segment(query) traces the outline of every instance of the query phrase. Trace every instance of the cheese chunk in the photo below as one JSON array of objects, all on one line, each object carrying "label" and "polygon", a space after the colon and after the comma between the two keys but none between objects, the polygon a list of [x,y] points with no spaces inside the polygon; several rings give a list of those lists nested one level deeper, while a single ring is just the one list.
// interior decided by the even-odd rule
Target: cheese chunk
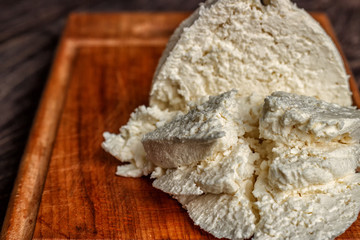
[{"label": "cheese chunk", "polygon": [[313,185],[305,188],[292,191],[282,192],[272,189],[267,183],[266,171],[264,170],[257,180],[253,193],[257,200],[255,204],[259,212],[260,219],[255,232],[254,239],[296,239],[300,240],[305,239],[313,240],[326,239],[332,239],[344,232],[357,218],[360,208],[360,174],[353,174],[322,185]]},{"label": "cheese chunk", "polygon": [[256,90],[260,95],[265,96],[275,91],[284,91],[313,96],[342,105],[351,105],[351,94],[349,90],[348,79],[340,56],[335,46],[318,23],[304,11],[298,8],[288,0],[279,0],[273,1],[267,6],[262,5],[260,0],[221,0],[207,2],[176,31],[163,55],[153,79],[150,102],[151,106],[156,105],[163,109],[186,109],[186,102],[195,100],[201,96],[215,95],[236,88],[240,89],[244,97]]},{"label": "cheese chunk", "polygon": [[347,108],[334,104],[321,101],[311,97],[301,96],[289,93],[281,92],[276,92],[269,96],[265,100],[262,116],[260,120],[260,129],[261,137],[288,144],[300,144],[297,142],[314,143],[324,141],[338,141],[344,143],[358,142],[360,138],[360,111],[353,108]]},{"label": "cheese chunk", "polygon": [[180,167],[176,169],[168,169],[165,174],[161,176],[152,183],[153,187],[161,190],[166,193],[173,195],[200,195],[204,193],[202,189],[195,184],[193,173],[194,169],[187,167]]},{"label": "cheese chunk", "polygon": [[206,102],[189,111],[186,115],[179,115],[174,119],[160,128],[158,128],[154,131],[147,134],[143,137],[142,142],[147,153],[147,159],[156,165],[165,168],[174,168],[180,166],[192,164],[204,159],[216,150],[225,150],[236,143],[238,135],[242,135],[244,130],[240,129],[240,125],[231,120],[230,109],[235,106],[234,97],[237,91],[230,91],[215,97],[212,97]]},{"label": "cheese chunk", "polygon": [[[348,79],[340,56],[331,40],[326,34],[319,24],[304,11],[298,8],[288,0],[282,0],[272,1],[270,5],[264,7],[259,0],[208,0],[176,29],[167,46],[160,60],[154,75],[150,98],[150,109],[157,109],[166,110],[176,115],[179,111],[186,113],[189,109],[188,105],[189,101],[197,102],[201,98],[211,95],[216,95],[232,89],[238,89],[241,97],[248,97],[254,92],[262,98],[278,90],[313,96],[331,102],[346,106],[351,105],[351,93],[349,89]],[[136,119],[132,118],[119,134],[104,134],[105,140],[102,147],[121,161],[132,165],[119,167],[118,174],[125,176],[140,176],[149,174],[154,166],[146,160],[143,148],[140,142],[144,134],[154,130],[156,122],[168,119],[159,114],[156,121],[149,120],[147,110],[138,110]],[[257,128],[250,127],[255,131],[248,132],[249,136],[254,137],[257,133]],[[212,148],[210,143],[203,148]],[[183,148],[178,151],[182,152]]]},{"label": "cheese chunk", "polygon": [[[243,181],[252,179],[255,168],[255,163],[259,158],[259,154],[254,153],[242,137],[246,131],[252,131],[256,124],[250,115],[260,115],[260,108],[253,107],[261,105],[259,99],[254,96],[244,98],[237,96],[237,91],[233,90],[210,98],[204,103],[199,105],[185,115],[178,116],[173,120],[152,132],[145,135],[142,141],[146,151],[148,160],[161,167],[168,168],[177,168],[167,170],[165,174],[153,176],[157,178],[153,183],[153,186],[172,195],[199,195],[205,193],[236,193]],[[219,138],[212,139],[217,133],[221,134]],[[203,147],[210,142],[211,147]],[[243,103],[253,103],[248,105]],[[183,151],[179,151],[180,147]]]},{"label": "cheese chunk", "polygon": [[[150,174],[154,179],[153,186],[171,195],[182,204],[195,224],[219,238],[244,239],[332,239],[347,229],[356,218],[360,208],[360,177],[354,170],[359,164],[360,113],[352,108],[343,106],[351,106],[351,94],[342,60],[336,48],[319,24],[306,13],[288,0],[275,0],[265,7],[259,0],[208,0],[186,20],[179,27],[171,38],[160,60],[154,76],[150,96],[150,107],[141,106],[132,114],[128,123],[120,129],[120,134],[103,133],[105,140],[102,147],[121,161],[130,164],[118,166],[117,175],[136,177]],[[300,94],[312,97],[299,96],[295,94]]]},{"label": "cheese chunk", "polygon": [[[234,239],[244,239],[254,235],[254,239],[330,239],[346,230],[356,218],[360,208],[360,175],[355,173],[355,169],[360,165],[360,146],[353,134],[351,125],[339,135],[332,132],[331,137],[324,137],[325,134],[306,130],[297,135],[292,132],[302,130],[301,124],[287,125],[277,123],[288,116],[286,111],[291,111],[290,116],[303,116],[305,125],[312,121],[320,122],[323,117],[330,125],[351,119],[356,125],[358,110],[327,103],[313,98],[280,92],[276,92],[266,98],[263,106],[259,103],[259,99],[254,95],[244,98],[234,90],[213,97],[195,107],[187,114],[181,115],[154,131],[146,135],[163,142],[171,142],[174,137],[189,148],[186,155],[188,162],[177,160],[177,152],[172,150],[172,146],[165,148],[157,147],[149,151],[145,148],[150,160],[165,153],[172,152],[168,161],[176,161],[180,166],[158,172],[152,176],[156,177],[153,186],[175,197],[188,211],[189,215],[197,225],[216,236]],[[194,137],[199,143],[208,141],[208,136],[214,132],[224,132],[223,136],[216,139],[209,154],[198,159],[197,146],[191,142]],[[336,222],[340,213],[341,223]],[[345,134],[348,138],[339,137]],[[260,119],[260,125],[255,124]]]},{"label": "cheese chunk", "polygon": [[255,169],[254,164],[259,157],[258,153],[253,153],[249,147],[243,142],[239,142],[238,145],[234,146],[230,155],[226,156],[221,152],[206,159],[193,166],[183,166],[176,169],[169,169],[165,174],[154,181],[152,186],[172,195],[200,195],[204,193],[212,193],[216,194],[225,193],[236,193],[244,182],[249,180],[253,181],[253,174]]},{"label": "cheese chunk", "polygon": [[254,234],[256,217],[252,209],[252,204],[248,197],[240,192],[234,195],[220,194],[206,194],[193,198],[184,205],[188,212],[190,217],[196,225],[218,238],[239,239],[248,239]]}]

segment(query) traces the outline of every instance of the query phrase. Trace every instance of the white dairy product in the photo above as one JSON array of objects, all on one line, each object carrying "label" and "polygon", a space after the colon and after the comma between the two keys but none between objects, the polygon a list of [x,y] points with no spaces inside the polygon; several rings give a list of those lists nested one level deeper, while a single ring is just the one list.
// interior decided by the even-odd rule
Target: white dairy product
[{"label": "white dairy product", "polygon": [[[359,210],[359,175],[354,173],[354,168],[359,165],[359,112],[313,99],[279,92],[268,97],[263,108],[263,98],[275,91],[285,91],[314,97],[344,106],[351,105],[351,95],[342,61],[334,45],[318,23],[288,0],[273,0],[269,6],[263,6],[260,0],[209,0],[179,26],[171,38],[155,72],[150,97],[150,107],[141,106],[132,115],[127,125],[122,127],[119,135],[104,133],[105,141],[101,146],[121,161],[130,163],[118,167],[117,175],[135,177],[151,174],[154,186],[172,195],[186,208],[194,223],[215,236],[233,239],[246,239],[252,236],[256,239],[330,239],[340,234],[355,220]],[[238,89],[215,97],[209,97],[232,89]]]},{"label": "white dairy product", "polygon": [[311,97],[301,96],[289,93],[281,92],[276,92],[265,99],[263,114],[260,120],[260,136],[264,138],[289,144],[291,141],[298,145],[298,141],[308,143],[315,143],[321,141],[333,141],[345,143],[348,142],[358,142],[360,138],[360,112],[350,108],[345,108],[338,105],[321,101]]},{"label": "white dairy product", "polygon": [[268,157],[271,161],[269,169],[269,183],[280,190],[286,190],[299,188],[315,184],[322,184],[347,175],[354,173],[360,162],[360,146],[358,143],[360,127],[360,111],[321,101],[311,97],[307,97],[283,92],[276,92],[265,98],[262,115],[260,119],[260,137],[272,140],[276,142],[275,146],[272,150],[272,154]]},{"label": "white dairy product", "polygon": [[[157,179],[153,182],[153,186],[167,193],[174,195],[199,195],[205,193],[235,193],[243,182],[253,178],[254,164],[259,158],[259,154],[253,152],[242,137],[245,132],[245,124],[248,131],[252,131],[257,122],[249,119],[250,113],[259,115],[260,111],[260,101],[254,96],[244,98],[237,96],[237,91],[233,90],[214,97],[210,97],[208,101],[192,109],[185,115],[179,115],[172,120],[156,130],[145,135],[142,141],[147,153],[147,159],[160,167],[169,168],[164,175],[157,175]],[[251,103],[245,106],[244,102]]]},{"label": "white dairy product", "polygon": [[180,109],[186,109],[186,101],[193,101],[200,96],[213,95],[236,88],[240,88],[244,96],[250,95],[254,90],[264,96],[279,90],[317,97],[324,100],[342,105],[351,105],[351,98],[347,78],[341,59],[334,45],[319,24],[304,11],[299,9],[288,0],[276,0],[267,6],[263,6],[260,0],[221,0],[208,2],[183,26],[176,32],[171,43],[160,62],[154,78],[151,92],[150,105],[157,105],[161,108]]},{"label": "white dairy product", "polygon": [[260,113],[263,99],[255,95],[247,97],[240,97],[237,91],[233,90],[214,97],[210,97],[206,102],[195,107],[185,115],[179,114],[171,121],[158,128],[154,131],[147,134],[143,137],[142,142],[147,153],[147,159],[158,166],[166,168],[174,168],[180,166],[189,165],[204,160],[207,156],[211,156],[215,153],[221,151],[224,156],[229,154],[228,148],[236,145],[239,140],[246,132],[256,134],[258,134],[258,117]]},{"label": "white dairy product", "polygon": [[[263,97],[279,90],[314,96],[324,100],[342,105],[351,105],[351,98],[347,78],[341,59],[334,45],[317,22],[304,11],[298,8],[288,0],[273,0],[269,6],[263,6],[260,0],[209,0],[180,25],[171,38],[159,62],[153,81],[150,102],[150,108],[174,111],[180,110],[184,112],[188,111],[188,100],[196,102],[204,96],[215,95],[231,89],[240,89],[240,96],[247,97],[255,91],[259,97]],[[149,174],[154,167],[146,160],[140,141],[145,133],[152,131],[157,120],[164,119],[160,113],[156,121],[148,120],[148,110],[142,110],[136,112],[137,118],[132,118],[125,128],[127,132],[122,131],[117,136],[106,134],[103,148],[123,162],[128,162],[132,165],[119,167],[118,175],[137,177]],[[250,135],[255,136],[253,131]]]},{"label": "white dairy product", "polygon": [[[253,199],[251,193],[254,181],[255,162],[259,160],[259,154],[253,152],[245,140],[244,133],[248,132],[257,135],[258,120],[261,110],[261,99],[255,95],[247,97],[240,97],[237,91],[233,90],[214,97],[194,108],[184,115],[179,115],[172,120],[156,130],[144,136],[143,141],[147,154],[147,158],[155,163],[160,162],[156,158],[162,159],[159,165],[163,167],[170,167],[165,172],[157,173],[151,176],[158,178],[152,183],[154,187],[172,195],[180,201],[187,210],[194,223],[217,237],[224,237],[234,239],[250,238],[254,233],[256,218],[252,207]],[[174,139],[184,146],[183,153],[176,156],[177,152],[174,148],[180,148],[173,145]],[[198,153],[205,150],[202,144],[208,143],[210,138],[214,146],[205,154]]]},{"label": "white dairy product", "polygon": [[229,91],[217,97],[212,97],[206,102],[189,111],[186,115],[179,115],[174,119],[163,126],[148,134],[143,137],[142,142],[147,153],[148,160],[161,167],[170,168],[191,164],[199,161],[210,155],[215,151],[224,150],[233,145],[238,139],[238,135],[243,135],[244,131],[241,129],[240,122],[230,121],[231,116],[230,109],[237,106],[234,100],[235,91]]},{"label": "white dairy product", "polygon": [[311,240],[328,239],[332,239],[344,232],[357,218],[360,208],[360,174],[353,174],[327,183],[323,185],[313,185],[305,188],[284,192],[280,192],[273,189],[267,184],[266,172],[266,162],[263,162],[263,171],[257,179],[253,193],[257,200],[255,204],[259,212],[259,221],[254,235],[254,239],[307,239]]},{"label": "white dairy product", "polygon": [[253,153],[246,143],[240,140],[237,145],[233,146],[231,152],[228,156],[224,156],[224,152],[220,152],[207,158],[195,165],[189,166],[182,166],[175,169],[168,169],[164,175],[158,178],[153,182],[153,186],[171,195],[200,195],[204,193],[215,193],[213,194],[227,193],[231,194],[236,192],[245,181],[253,181],[253,176],[255,168],[254,163],[259,157],[258,153]]},{"label": "white dairy product", "polygon": [[188,210],[189,216],[193,219],[194,223],[212,234],[218,238],[241,239],[248,239],[254,234],[256,217],[252,209],[252,202],[243,193],[239,192],[234,195],[222,194],[205,194],[194,198],[190,200],[183,206]]},{"label": "white dairy product", "polygon": [[[360,208],[360,174],[355,173],[356,167],[360,165],[360,144],[350,137],[351,141],[332,141],[340,135],[352,136],[353,129],[357,124],[358,110],[332,105],[312,98],[281,92],[276,92],[266,98],[262,111],[258,98],[253,95],[246,99],[233,90],[210,98],[184,115],[179,115],[156,130],[145,135],[144,140],[151,144],[156,140],[166,147],[159,147],[157,143],[153,149],[146,148],[147,157],[151,160],[164,153],[168,158],[165,162],[170,162],[168,169],[157,170],[152,176],[156,178],[153,186],[173,196],[182,204],[195,224],[217,237],[224,237],[234,239],[244,239],[252,236],[256,239],[330,239],[345,231],[356,218]],[[304,142],[299,138],[289,138],[297,128],[292,127],[287,131],[287,125],[276,124],[287,116],[286,112],[280,109],[292,110],[291,119],[297,119],[296,114],[304,117],[304,108],[310,117],[305,122],[311,122],[312,117],[320,121],[323,115],[330,124],[352,118],[351,124],[347,124],[346,129],[338,128],[339,133],[331,132],[335,138],[318,137],[317,141],[307,141],[307,139],[316,139],[317,132],[309,130],[303,132]],[[183,155],[175,156],[171,146],[163,143],[172,142],[174,137],[188,148],[185,161],[180,159]],[[201,143],[207,143],[214,133],[221,133],[213,141],[214,145],[208,154],[203,153],[199,159],[198,148],[202,150]],[[260,139],[259,132],[264,134],[265,139]],[[268,129],[276,125],[276,131]],[[268,102],[276,103],[270,108]],[[261,118],[260,125],[255,123]],[[345,111],[345,116],[339,115]],[[195,137],[197,143],[193,145]],[[286,140],[276,141],[281,138]]]},{"label": "white dairy product", "polygon": [[178,195],[187,196],[189,195],[196,196],[200,195],[204,193],[200,187],[196,185],[193,175],[194,169],[187,166],[185,167],[180,167],[176,169],[167,169],[165,173],[157,178],[153,183],[153,187],[161,190],[166,193],[173,195]]}]

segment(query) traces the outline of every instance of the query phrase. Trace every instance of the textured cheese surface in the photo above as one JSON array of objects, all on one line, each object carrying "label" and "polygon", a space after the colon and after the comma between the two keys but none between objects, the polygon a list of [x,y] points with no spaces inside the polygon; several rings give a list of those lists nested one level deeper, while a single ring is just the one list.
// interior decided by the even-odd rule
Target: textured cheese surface
[{"label": "textured cheese surface", "polygon": [[259,212],[260,219],[255,232],[254,239],[296,239],[300,240],[305,239],[313,240],[332,239],[344,232],[357,218],[360,208],[360,174],[354,174],[336,180],[323,185],[314,185],[309,187],[286,192],[277,192],[267,185],[266,171],[264,170],[257,180],[253,194],[257,200],[255,203]]},{"label": "textured cheese surface", "polygon": [[[360,165],[360,145],[355,138],[350,137],[357,125],[359,110],[338,106],[311,98],[282,92],[276,92],[266,98],[263,106],[258,102],[258,98],[253,95],[245,98],[233,90],[213,97],[195,107],[184,115],[178,115],[172,120],[146,135],[144,139],[151,137],[151,141],[172,142],[174,137],[190,149],[185,153],[189,163],[182,161],[175,161],[183,165],[160,168],[151,175],[155,178],[153,186],[175,197],[184,207],[195,224],[219,238],[244,239],[252,236],[256,239],[331,239],[342,233],[356,220],[360,207],[360,174],[355,173],[355,169]],[[306,118],[305,124],[311,122],[313,118],[318,122],[323,118],[329,125],[352,119],[345,129],[337,128],[330,133],[336,137],[317,137],[317,132],[308,129],[302,132],[304,138],[286,138],[298,129],[282,124],[276,125],[280,119],[287,119],[287,110],[291,111],[291,119]],[[208,155],[199,159],[196,148],[202,143],[207,143],[215,131],[223,134],[215,139],[214,145],[221,146],[212,148]],[[171,146],[167,144],[165,148],[155,148],[150,151],[146,148],[147,157],[152,161],[154,152],[158,156],[171,152]],[[351,141],[339,141],[339,135],[346,135]],[[286,120],[289,126],[302,126]],[[170,156],[169,161],[178,157]],[[275,103],[269,108],[269,102]],[[194,137],[198,144],[193,144]],[[317,139],[310,142],[306,139]],[[280,138],[286,140],[276,141]],[[255,123],[260,120],[260,125]],[[270,128],[275,125],[275,130]]]},{"label": "textured cheese surface", "polygon": [[328,143],[326,144],[318,144],[316,147],[312,146],[300,147],[291,147],[282,145],[272,149],[274,157],[269,168],[269,172],[268,181],[272,186],[281,190],[286,190],[300,188],[316,184],[323,184],[348,175],[355,173],[355,169],[360,165],[360,144],[347,145],[336,143]]},{"label": "textured cheese surface", "polygon": [[[141,106],[131,115],[127,125],[121,127],[119,134],[104,133],[105,140],[102,145],[105,150],[126,164],[118,167],[117,174],[128,177],[138,177],[151,174],[154,179],[153,186],[170,194],[182,204],[195,224],[219,238],[246,239],[252,237],[256,239],[332,239],[346,230],[356,218],[359,211],[359,176],[354,169],[359,166],[360,112],[347,107],[351,105],[351,95],[343,63],[334,45],[317,22],[288,0],[272,0],[270,5],[264,7],[259,0],[208,0],[186,20],[179,27],[169,41],[156,70],[150,95],[150,107]],[[278,90],[315,97],[311,98],[282,92],[272,93]],[[315,99],[326,100],[329,104]]]},{"label": "textured cheese surface", "polygon": [[172,195],[199,195],[205,193],[212,193],[216,194],[225,193],[234,193],[247,181],[252,181],[255,168],[254,163],[259,157],[257,153],[253,153],[249,147],[244,143],[239,142],[238,144],[234,146],[230,155],[224,156],[223,152],[218,153],[200,162],[196,165],[190,166],[183,166],[176,169],[170,169],[162,176],[156,179],[153,183],[154,187]]},{"label": "textured cheese surface", "polygon": [[[256,97],[263,97],[279,90],[314,96],[324,100],[346,106],[351,104],[351,95],[342,61],[334,45],[319,24],[303,10],[299,9],[288,0],[275,0],[268,6],[263,6],[260,0],[208,0],[176,29],[167,46],[160,60],[154,76],[150,100],[150,110],[140,109],[135,112],[136,119],[133,115],[118,135],[105,133],[105,141],[102,145],[104,149],[123,162],[131,163],[130,165],[122,166],[117,170],[117,175],[138,177],[150,174],[154,167],[145,158],[143,147],[140,141],[145,134],[155,129],[156,122],[166,119],[161,113],[154,119],[154,115],[149,118],[149,111],[170,110],[169,115],[174,111],[180,110],[184,113],[188,111],[189,100],[196,102],[203,97],[211,95],[216,95],[231,89],[239,89],[242,96],[247,97],[256,92]],[[257,128],[247,134],[252,136],[256,135]],[[252,113],[250,119],[256,119]]]},{"label": "textured cheese surface", "polygon": [[[146,151],[148,160],[161,167],[169,168],[163,176],[158,175],[152,186],[172,195],[199,195],[205,193],[235,193],[244,181],[253,180],[254,164],[259,158],[259,154],[253,152],[248,144],[242,138],[245,132],[244,123],[249,127],[245,129],[252,130],[257,124],[247,120],[249,115],[255,109],[248,106],[260,105],[256,97],[243,98],[238,96],[238,92],[233,90],[210,98],[204,103],[197,106],[184,115],[179,115],[172,120],[156,130],[145,135],[142,141]],[[209,142],[213,145],[212,149],[205,147]],[[251,104],[245,106],[244,101]],[[179,148],[183,149],[179,154]],[[261,113],[258,108],[257,114]]]},{"label": "textured cheese surface", "polygon": [[193,101],[200,96],[213,95],[239,87],[245,97],[254,91],[264,96],[279,90],[317,97],[324,100],[342,105],[351,105],[351,98],[347,78],[341,59],[334,45],[319,24],[304,11],[299,9],[288,0],[274,0],[267,6],[263,6],[260,0],[218,0],[201,6],[195,21],[191,18],[192,25],[187,27],[182,26],[175,34],[176,44],[168,48],[166,60],[161,60],[154,78],[150,101],[150,106],[157,105],[162,108],[179,109],[186,109],[186,101]]},{"label": "textured cheese surface", "polygon": [[[179,115],[174,119],[156,130],[145,135],[142,140],[145,149],[148,154],[147,159],[161,167],[170,168],[186,165],[196,162],[203,159],[214,151],[227,149],[237,141],[237,136],[245,131],[239,125],[240,122],[228,121],[230,117],[229,109],[234,107],[233,98],[237,91],[229,91],[217,97],[212,97],[206,102],[194,108],[184,115]],[[160,155],[155,153],[161,153]]]},{"label": "textured cheese surface", "polygon": [[155,130],[156,126],[160,126],[168,120],[172,119],[178,112],[170,112],[166,110],[162,111],[157,106],[151,107],[140,106],[132,113],[127,125],[120,128],[120,134],[113,134],[106,132],[103,135],[105,140],[102,144],[102,148],[118,159],[123,162],[128,162],[128,164],[119,166],[116,174],[121,176],[130,177],[139,177],[143,175],[147,175],[154,170],[154,165],[145,158],[146,153],[141,143],[141,139],[145,133]]},{"label": "textured cheese surface", "polygon": [[308,143],[323,141],[357,142],[360,138],[360,112],[350,107],[346,108],[338,105],[321,101],[311,97],[301,96],[289,93],[281,92],[276,92],[265,99],[263,111],[263,115],[260,120],[261,130],[261,137],[281,142],[288,143],[292,141],[297,144],[296,140]]},{"label": "textured cheese surface", "polygon": [[183,206],[188,210],[190,216],[197,226],[198,225],[218,238],[239,239],[249,239],[253,234],[256,226],[255,225],[256,218],[252,208],[252,204],[246,196],[239,191],[236,195],[218,194],[205,194],[194,198]]}]

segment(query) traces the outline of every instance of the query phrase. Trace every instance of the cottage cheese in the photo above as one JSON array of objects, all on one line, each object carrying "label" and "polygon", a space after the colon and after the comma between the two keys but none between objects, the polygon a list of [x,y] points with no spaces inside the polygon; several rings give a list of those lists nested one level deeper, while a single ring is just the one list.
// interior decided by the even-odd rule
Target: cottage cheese
[{"label": "cottage cheese", "polygon": [[240,123],[242,122],[228,121],[231,116],[230,109],[235,107],[233,101],[236,91],[231,91],[216,97],[212,97],[209,101],[194,108],[185,115],[178,115],[175,119],[161,127],[150,133],[146,134],[142,140],[145,149],[148,154],[148,160],[161,167],[172,168],[197,162],[207,156],[212,155],[213,151],[225,150],[234,144],[238,140],[237,136],[245,134]]},{"label": "cottage cheese", "polygon": [[[210,97],[208,101],[194,108],[184,115],[179,115],[169,122],[152,132],[145,135],[142,141],[147,153],[147,159],[160,167],[169,168],[164,175],[158,174],[152,176],[158,178],[154,181],[153,186],[172,195],[199,195],[205,193],[235,193],[244,182],[253,178],[254,164],[259,158],[259,154],[253,152],[244,137],[246,131],[251,131],[256,124],[247,120],[257,106],[256,114],[260,113],[261,102],[254,96],[246,98],[239,97],[237,91],[233,90],[215,97]],[[245,106],[244,102],[252,103]]]},{"label": "cottage cheese", "polygon": [[360,144],[347,145],[335,143],[323,143],[316,146],[292,147],[282,145],[272,149],[274,155],[271,164],[270,163],[268,180],[270,185],[275,188],[285,191],[285,190],[301,188],[316,184],[323,184],[348,175],[355,173],[355,169],[360,165]]},{"label": "cottage cheese", "polygon": [[360,137],[360,112],[356,111],[351,107],[347,108],[342,107],[336,104],[329,103],[312,98],[283,92],[276,92],[265,99],[264,112],[260,122],[261,137],[273,140],[278,142],[298,144],[298,141],[304,142],[308,144],[324,141],[334,141],[343,143],[352,142],[358,142]]},{"label": "cottage cheese", "polygon": [[[257,239],[330,239],[340,234],[354,222],[359,211],[360,178],[354,169],[359,166],[360,113],[348,107],[351,103],[351,95],[342,61],[334,45],[317,22],[306,13],[287,0],[273,0],[269,6],[263,6],[260,0],[209,0],[180,25],[171,38],[160,60],[154,76],[149,107],[141,106],[132,114],[128,123],[120,129],[120,134],[104,133],[103,148],[121,161],[129,164],[119,166],[116,174],[128,177],[138,177],[151,174],[154,187],[170,194],[182,204],[197,225],[219,238],[242,239],[253,237]],[[330,102],[326,103],[321,101],[296,94],[306,95]],[[289,94],[282,92],[272,93],[278,90],[295,93]]]},{"label": "cottage cheese", "polygon": [[[127,125],[123,127],[118,135],[106,133],[103,148],[121,161],[129,164],[118,169],[117,175],[137,177],[150,174],[154,170],[154,166],[146,160],[144,151],[140,141],[143,135],[155,129],[155,124],[159,121],[166,121],[167,117],[176,115],[178,111],[187,112],[189,108],[189,101],[196,102],[203,97],[214,95],[236,88],[241,89],[240,94],[246,98],[255,92],[259,96],[264,97],[279,90],[312,96],[345,106],[351,105],[351,95],[344,67],[336,48],[319,24],[304,11],[298,8],[288,0],[276,0],[267,6],[263,6],[260,0],[208,0],[186,20],[180,25],[171,38],[160,60],[154,76],[150,99],[150,108],[142,106],[132,115]],[[159,112],[149,118],[149,112]]]},{"label": "cottage cheese", "polygon": [[259,126],[260,136],[275,141],[273,148],[267,159],[261,163],[259,175],[255,184],[253,193],[256,200],[255,204],[259,212],[259,221],[253,239],[331,239],[343,233],[357,218],[360,207],[360,174],[355,173],[355,169],[360,165],[360,146],[357,140],[358,136],[353,132],[357,132],[360,111],[350,108],[341,107],[335,104],[330,104],[313,98],[282,92],[276,92],[266,98]]},{"label": "cottage cheese", "polygon": [[271,154],[267,155],[271,162],[269,168],[269,183],[281,190],[285,190],[304,187],[315,184],[323,184],[344,176],[354,173],[360,162],[360,146],[358,142],[360,130],[360,111],[321,101],[311,97],[301,96],[294,94],[282,92],[275,92],[270,96],[266,97],[264,105],[259,127],[260,133],[260,137],[271,140],[275,142]]},{"label": "cottage cheese", "polygon": [[253,193],[257,200],[255,204],[259,212],[259,221],[254,235],[254,239],[310,239],[308,240],[332,239],[344,232],[357,218],[360,208],[360,174],[352,174],[323,185],[313,185],[305,188],[284,192],[280,192],[271,188],[267,183],[267,162],[263,162],[263,171],[257,179]]},{"label": "cottage cheese", "polygon": [[150,106],[157,105],[162,109],[185,109],[187,101],[192,101],[201,96],[213,95],[236,88],[240,88],[244,96],[250,95],[254,90],[261,95],[265,96],[279,90],[317,97],[324,100],[342,105],[351,105],[351,98],[347,78],[341,59],[334,45],[319,24],[304,11],[299,9],[288,0],[276,0],[267,6],[263,6],[260,0],[221,0],[211,1],[201,6],[198,12],[178,30],[175,32],[174,41],[170,42],[171,47],[165,52],[154,77],[150,100]]},{"label": "cottage cheese", "polygon": [[252,203],[246,195],[240,192],[239,192],[234,195],[222,194],[206,194],[196,197],[183,206],[189,211],[189,216],[193,219],[194,223],[212,234],[217,238],[240,239],[247,239],[252,236],[256,227],[255,223],[256,221],[256,217],[253,211],[253,207]]},{"label": "cottage cheese", "polygon": [[[287,125],[276,124],[287,116],[287,111],[280,111],[272,118],[274,109],[285,109],[291,111],[292,121],[304,116],[302,110],[306,109],[309,115],[305,122],[311,122],[313,118],[320,120],[322,114],[332,124],[339,121],[340,113],[347,112],[340,120],[357,119],[358,110],[339,106],[303,96],[281,92],[276,92],[266,98],[262,111],[255,111],[255,118],[260,119],[259,132],[265,138],[261,139],[259,135],[250,137],[241,125],[248,124],[254,127],[253,123],[247,123],[252,108],[243,105],[244,99],[235,90],[210,98],[208,101],[194,108],[184,115],[180,115],[156,130],[146,135],[142,141],[155,141],[164,142],[176,139],[192,150],[186,153],[188,162],[175,160],[176,164],[161,172],[151,175],[156,178],[152,185],[175,197],[187,210],[194,223],[219,238],[244,239],[252,236],[256,239],[330,239],[345,231],[356,218],[360,208],[360,174],[355,173],[355,169],[360,165],[360,144],[353,139],[349,141],[333,141],[334,138],[316,138],[316,132],[308,129],[302,133],[305,137],[303,141],[299,138],[286,139],[298,129],[293,127],[286,131]],[[213,147],[210,155],[203,155],[200,159],[197,148],[202,149],[201,142],[207,143],[214,132],[222,132],[213,145],[227,147]],[[149,150],[145,147],[148,159],[154,159],[153,154],[159,156],[163,153],[171,152],[168,145],[156,148]],[[337,133],[332,132],[333,136],[345,135],[350,136],[358,122],[353,120],[345,130],[339,128]],[[275,125],[278,131],[272,134],[271,127]],[[190,145],[195,137],[198,144]],[[236,114],[237,109],[247,117]],[[306,139],[318,139],[309,143]],[[170,161],[178,157],[169,156]],[[253,128],[247,128],[255,135]],[[268,106],[269,101],[273,103],[272,107]],[[287,120],[290,126],[296,125]],[[329,108],[321,108],[321,106],[332,106]],[[288,141],[277,141],[281,138]],[[337,221],[341,214],[341,222]]]},{"label": "cottage cheese", "polygon": [[168,169],[165,174],[156,179],[153,183],[153,186],[163,191],[172,195],[200,195],[204,193],[212,193],[216,194],[225,193],[229,194],[234,193],[247,181],[253,181],[253,176],[255,168],[254,162],[259,159],[259,155],[257,153],[253,153],[245,142],[239,141],[238,145],[233,146],[230,154],[226,156],[222,153],[217,153],[207,158],[195,165],[179,167],[175,169]]}]

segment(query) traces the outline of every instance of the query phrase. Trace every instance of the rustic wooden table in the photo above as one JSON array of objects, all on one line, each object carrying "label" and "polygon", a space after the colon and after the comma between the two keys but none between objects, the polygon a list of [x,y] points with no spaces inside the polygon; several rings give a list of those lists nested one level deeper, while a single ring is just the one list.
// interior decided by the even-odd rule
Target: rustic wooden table
[{"label": "rustic wooden table", "polygon": [[[174,0],[170,1],[162,0],[136,0],[132,1],[120,0],[64,0],[60,1],[50,0],[36,0],[32,1],[18,0],[0,0],[0,137],[0,226],[2,223],[9,197],[31,125],[52,61],[60,35],[69,13],[75,11],[99,12],[130,11],[191,11],[197,7],[200,0]],[[360,0],[295,0],[298,5],[310,11],[322,11],[327,13],[330,18],[359,86],[360,80]]]}]

